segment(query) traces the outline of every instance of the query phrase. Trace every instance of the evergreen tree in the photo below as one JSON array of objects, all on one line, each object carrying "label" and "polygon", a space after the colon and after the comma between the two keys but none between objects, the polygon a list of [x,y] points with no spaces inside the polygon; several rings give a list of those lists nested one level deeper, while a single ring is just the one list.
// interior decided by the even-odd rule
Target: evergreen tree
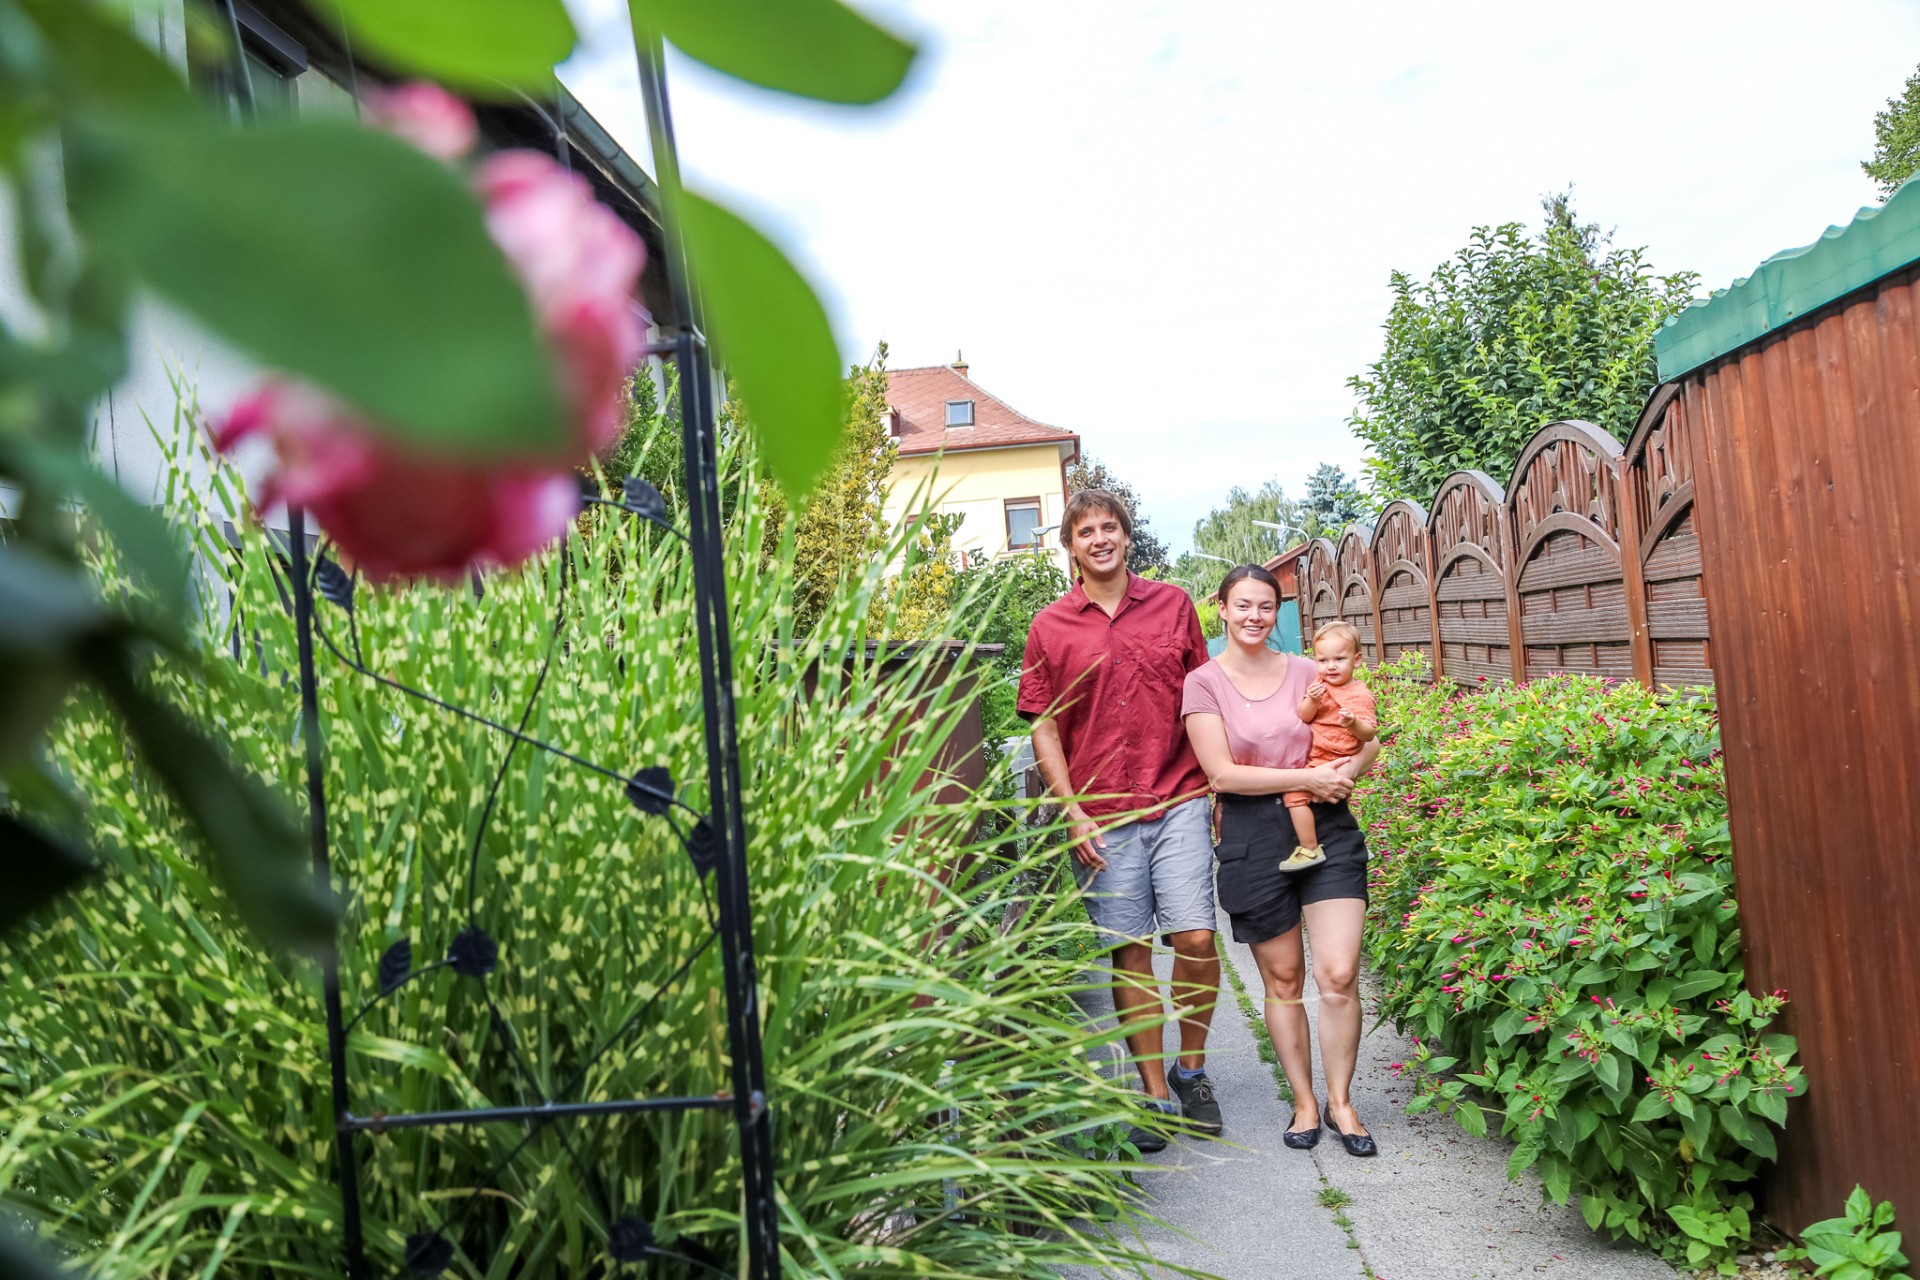
[{"label": "evergreen tree", "polygon": [[1302,517],[1302,532],[1305,536],[1337,538],[1347,525],[1369,514],[1369,505],[1359,485],[1347,476],[1343,469],[1332,464],[1322,462],[1308,478],[1303,499],[1299,505]]}]

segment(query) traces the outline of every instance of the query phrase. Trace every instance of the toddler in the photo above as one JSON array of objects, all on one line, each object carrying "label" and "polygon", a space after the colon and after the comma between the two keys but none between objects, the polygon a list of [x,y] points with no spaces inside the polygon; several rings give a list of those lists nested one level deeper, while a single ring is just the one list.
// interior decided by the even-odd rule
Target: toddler
[{"label": "toddler", "polygon": [[[1351,624],[1338,621],[1323,625],[1314,635],[1314,651],[1321,679],[1310,685],[1296,708],[1300,719],[1311,726],[1310,768],[1351,757],[1378,734],[1375,701],[1369,690],[1352,676],[1359,657],[1359,634]],[[1279,864],[1281,872],[1295,872],[1325,862],[1308,792],[1288,792],[1284,798],[1295,829],[1299,847]]]}]

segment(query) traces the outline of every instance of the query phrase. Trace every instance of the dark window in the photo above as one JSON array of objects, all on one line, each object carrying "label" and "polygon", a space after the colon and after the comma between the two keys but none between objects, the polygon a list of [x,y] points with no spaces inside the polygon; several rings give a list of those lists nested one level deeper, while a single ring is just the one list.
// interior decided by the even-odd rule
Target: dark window
[{"label": "dark window", "polygon": [[[309,68],[305,47],[243,0],[235,0],[235,16],[240,30],[242,51],[256,106],[263,117],[288,114],[294,107],[293,80]],[[187,41],[189,80],[198,90],[238,119],[240,113],[240,90],[226,52],[230,41],[226,17],[218,6],[194,0],[190,8],[190,33]]]},{"label": "dark window", "polygon": [[1037,531],[1042,525],[1041,507],[1038,499],[1007,500],[1005,509],[1009,549],[1027,549],[1038,545]]},{"label": "dark window", "polygon": [[974,402],[970,400],[946,401],[946,414],[945,425],[949,427],[960,426],[969,426],[974,424]]}]

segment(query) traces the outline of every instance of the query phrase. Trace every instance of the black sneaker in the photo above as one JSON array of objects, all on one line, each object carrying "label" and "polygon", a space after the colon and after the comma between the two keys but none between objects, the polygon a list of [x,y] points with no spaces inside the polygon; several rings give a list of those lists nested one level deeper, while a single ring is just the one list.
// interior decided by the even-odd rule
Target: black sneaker
[{"label": "black sneaker", "polygon": [[1144,1107],[1149,1118],[1144,1124],[1135,1124],[1129,1128],[1127,1141],[1143,1154],[1162,1151],[1169,1145],[1165,1127],[1176,1118],[1164,1109],[1154,1099],[1144,1099]]},{"label": "black sneaker", "polygon": [[1178,1070],[1169,1072],[1169,1083],[1173,1092],[1179,1099],[1186,1126],[1201,1134],[1218,1135],[1223,1131],[1222,1113],[1216,1099],[1212,1080],[1204,1073],[1190,1076]]}]

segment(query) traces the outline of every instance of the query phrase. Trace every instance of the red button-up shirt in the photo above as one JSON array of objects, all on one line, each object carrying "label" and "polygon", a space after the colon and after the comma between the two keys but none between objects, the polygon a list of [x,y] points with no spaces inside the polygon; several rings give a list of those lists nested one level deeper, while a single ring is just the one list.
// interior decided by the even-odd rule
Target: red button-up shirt
[{"label": "red button-up shirt", "polygon": [[1093,817],[1150,808],[1204,794],[1208,784],[1185,733],[1180,713],[1184,675],[1208,662],[1209,655],[1195,609],[1183,589],[1130,574],[1127,591],[1111,617],[1087,597],[1080,583],[1036,615],[1028,634],[1016,709],[1029,719],[1050,714],[1057,727],[1075,794],[1116,793],[1110,798],[1082,803]]}]

